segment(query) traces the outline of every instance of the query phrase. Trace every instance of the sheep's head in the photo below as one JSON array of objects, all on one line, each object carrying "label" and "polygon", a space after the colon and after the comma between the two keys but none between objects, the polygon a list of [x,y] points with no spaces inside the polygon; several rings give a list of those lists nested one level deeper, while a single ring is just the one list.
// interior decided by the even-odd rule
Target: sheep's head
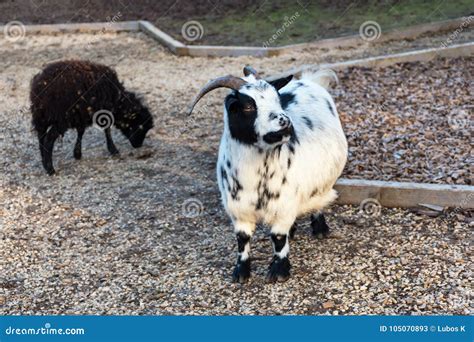
[{"label": "sheep's head", "polygon": [[191,113],[194,106],[203,96],[212,90],[223,87],[235,90],[225,98],[226,118],[226,123],[232,137],[242,143],[255,146],[266,149],[273,148],[289,141],[293,131],[293,127],[291,121],[282,108],[278,91],[292,80],[292,76],[268,82],[260,78],[257,72],[252,68],[248,66],[244,68],[244,78],[240,78],[232,76],[225,76],[211,81],[203,88],[194,101],[192,105],[189,113]]},{"label": "sheep's head", "polygon": [[153,126],[153,119],[147,107],[143,105],[138,97],[133,92],[125,92],[119,100],[117,111],[120,115],[118,116],[115,124],[128,139],[133,147],[136,148],[141,147],[147,133]]}]

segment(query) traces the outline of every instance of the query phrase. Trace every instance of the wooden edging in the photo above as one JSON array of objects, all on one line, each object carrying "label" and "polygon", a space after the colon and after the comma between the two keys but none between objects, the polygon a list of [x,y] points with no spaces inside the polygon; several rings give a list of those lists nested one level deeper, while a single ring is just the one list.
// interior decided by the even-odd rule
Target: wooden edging
[{"label": "wooden edging", "polygon": [[329,64],[309,65],[305,65],[290,69],[282,73],[276,74],[266,78],[269,81],[288,76],[293,75],[298,78],[306,71],[321,69],[343,70],[350,67],[369,67],[367,68],[383,67],[399,63],[418,61],[428,61],[438,57],[453,57],[472,56],[474,53],[474,42],[468,42],[470,43],[459,44],[444,48],[443,47],[426,49],[394,54],[347,61]]},{"label": "wooden edging", "polygon": [[416,207],[421,204],[429,204],[444,207],[470,209],[474,209],[474,186],[460,185],[435,184],[394,182],[366,180],[350,179],[339,179],[335,187],[339,194],[337,204],[348,204],[359,205],[366,199],[376,199],[380,205],[386,207],[400,207],[405,208],[412,207]]},{"label": "wooden edging", "polygon": [[[109,32],[132,31],[139,31],[139,25],[138,21],[123,21],[121,22],[111,22],[89,23],[79,23],[57,24],[35,25],[22,25],[26,35],[31,34],[41,34],[64,33],[91,32]],[[6,25],[0,27],[0,34],[4,36]]]},{"label": "wooden edging", "polygon": [[[314,42],[290,45],[279,47],[259,47],[225,46],[184,45],[162,31],[155,28],[155,30],[144,30],[147,34],[161,42],[166,41],[165,45],[174,53],[180,56],[209,57],[234,57],[244,55],[262,57],[267,57],[280,55],[292,51],[308,48],[330,48],[356,46],[366,42],[358,35],[354,35],[330,39],[325,39]],[[377,43],[393,40],[412,39],[424,34],[431,32],[452,30],[461,27],[464,23],[469,22],[467,17],[432,23],[418,25],[400,30],[392,30],[388,32],[382,32],[381,36],[377,39]],[[150,23],[142,20],[141,23],[146,23],[147,26],[154,26]],[[176,42],[181,44],[177,46]],[[158,30],[158,34],[154,33]]]}]

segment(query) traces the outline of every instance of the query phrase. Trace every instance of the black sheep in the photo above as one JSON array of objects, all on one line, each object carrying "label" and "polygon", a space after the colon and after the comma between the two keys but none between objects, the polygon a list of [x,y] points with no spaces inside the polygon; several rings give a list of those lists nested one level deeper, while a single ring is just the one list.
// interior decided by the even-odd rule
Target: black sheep
[{"label": "black sheep", "polygon": [[43,165],[49,175],[55,174],[52,159],[52,154],[55,140],[69,129],[76,129],[78,134],[74,150],[74,158],[81,159],[81,141],[86,128],[93,124],[104,130],[108,149],[112,155],[118,154],[110,133],[110,128],[112,124],[119,128],[135,148],[142,146],[147,131],[153,127],[153,120],[149,111],[136,96],[133,92],[127,91],[118,79],[115,71],[106,66],[86,61],[71,60],[52,63],[48,65],[32,79],[30,95],[32,118],[32,124],[37,133]]}]

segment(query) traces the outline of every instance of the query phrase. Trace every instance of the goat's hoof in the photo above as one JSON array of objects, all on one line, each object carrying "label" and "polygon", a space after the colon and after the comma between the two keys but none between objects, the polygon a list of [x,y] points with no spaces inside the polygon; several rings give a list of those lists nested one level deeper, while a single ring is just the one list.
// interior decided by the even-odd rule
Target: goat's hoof
[{"label": "goat's hoof", "polygon": [[290,263],[288,257],[281,259],[279,257],[275,257],[270,265],[268,273],[266,278],[267,282],[271,283],[278,282],[283,282],[289,279],[290,275],[291,264]]},{"label": "goat's hoof", "polygon": [[109,151],[111,156],[119,156],[119,151],[117,150],[112,150],[114,151]]},{"label": "goat's hoof", "polygon": [[53,168],[51,169],[46,169],[47,174],[50,176],[54,175],[56,172]]},{"label": "goat's hoof", "polygon": [[238,262],[236,266],[235,267],[233,274],[233,282],[245,283],[250,277],[251,272],[250,267],[250,259],[247,260],[242,262]]},{"label": "goat's hoof", "polygon": [[323,239],[329,235],[329,227],[326,222],[324,217],[322,213],[318,215],[312,215],[311,220],[311,224],[313,237],[317,238],[318,239]]}]

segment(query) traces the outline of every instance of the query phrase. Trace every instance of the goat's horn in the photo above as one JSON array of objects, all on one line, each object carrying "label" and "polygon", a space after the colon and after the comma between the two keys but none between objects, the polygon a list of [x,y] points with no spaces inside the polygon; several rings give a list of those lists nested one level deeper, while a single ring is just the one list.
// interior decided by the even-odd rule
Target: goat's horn
[{"label": "goat's horn", "polygon": [[209,92],[215,89],[223,87],[228,88],[235,90],[239,90],[241,86],[248,83],[240,78],[230,75],[225,76],[221,77],[212,80],[204,86],[196,97],[189,109],[188,114],[189,115],[193,112],[194,107],[201,98]]},{"label": "goat's horn", "polygon": [[255,75],[253,76],[257,79],[259,79],[261,78],[257,71],[252,67],[249,65],[248,65],[244,67],[243,71],[245,76],[249,76],[250,74]]}]

